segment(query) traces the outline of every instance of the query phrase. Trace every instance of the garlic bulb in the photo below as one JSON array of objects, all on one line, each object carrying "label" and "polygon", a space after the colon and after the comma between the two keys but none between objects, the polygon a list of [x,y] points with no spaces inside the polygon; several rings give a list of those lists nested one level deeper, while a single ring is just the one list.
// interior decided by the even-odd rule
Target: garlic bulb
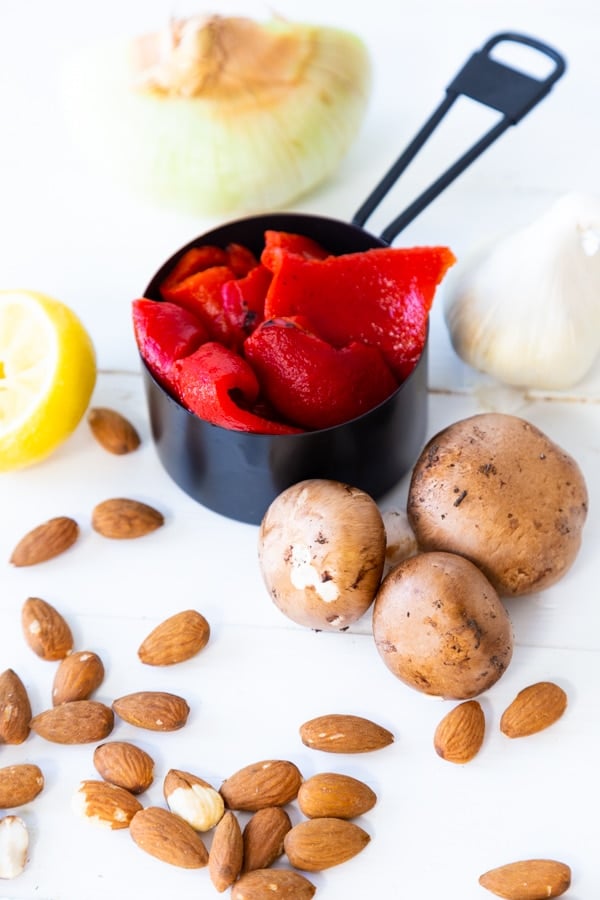
[{"label": "garlic bulb", "polygon": [[247,18],[212,16],[173,21],[163,33],[109,42],[81,50],[65,67],[64,108],[75,140],[91,162],[149,200],[165,206],[208,215],[262,210],[285,205],[307,192],[333,173],[358,132],[367,106],[370,84],[370,61],[364,43],[354,34],[334,28],[292,23],[276,18],[262,25]]},{"label": "garlic bulb", "polygon": [[560,390],[573,386],[584,377],[600,352],[600,199],[580,193],[570,193],[560,197],[546,213],[526,227],[505,237],[456,272],[457,279],[446,298],[444,312],[452,343],[458,355],[469,364],[507,384],[540,389]]}]

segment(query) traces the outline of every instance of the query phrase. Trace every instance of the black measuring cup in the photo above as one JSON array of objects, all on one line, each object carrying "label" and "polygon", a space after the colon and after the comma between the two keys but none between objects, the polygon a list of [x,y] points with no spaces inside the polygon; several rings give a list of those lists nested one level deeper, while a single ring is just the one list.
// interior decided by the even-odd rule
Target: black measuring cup
[{"label": "black measuring cup", "polygon": [[[412,467],[425,441],[427,426],[427,370],[428,342],[413,371],[392,395],[375,408],[357,418],[333,427],[296,434],[270,435],[235,431],[208,423],[187,410],[158,383],[142,361],[142,371],[153,438],[162,465],[178,486],[206,508],[240,522],[259,524],[270,503],[285,488],[307,478],[332,478],[363,489],[376,500],[392,489]],[[518,123],[550,90],[566,69],[564,57],[550,46],[528,36],[505,31],[489,39],[480,51],[474,52],[446,89],[445,98],[349,222],[320,216],[289,212],[274,212],[231,221],[190,241],[160,267],[145,290],[144,296],[160,302],[160,284],[181,257],[194,246],[243,244],[260,257],[266,229],[298,233],[314,239],[334,255],[387,247],[403,228],[509,127]],[[500,120],[467,151],[377,237],[364,230],[363,225],[461,94],[500,112]],[[545,79],[536,78],[491,57],[492,50],[501,43],[521,43],[550,58],[555,66]]]}]

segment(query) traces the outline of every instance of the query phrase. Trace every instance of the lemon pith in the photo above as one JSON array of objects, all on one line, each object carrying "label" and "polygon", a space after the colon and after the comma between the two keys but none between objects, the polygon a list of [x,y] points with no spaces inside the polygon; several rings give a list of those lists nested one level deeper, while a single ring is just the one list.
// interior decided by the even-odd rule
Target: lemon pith
[{"label": "lemon pith", "polygon": [[73,431],[87,409],[96,378],[96,363],[94,347],[90,337],[74,311],[59,301],[46,295],[26,290],[0,291],[0,472],[21,468],[42,460],[55,450]]}]

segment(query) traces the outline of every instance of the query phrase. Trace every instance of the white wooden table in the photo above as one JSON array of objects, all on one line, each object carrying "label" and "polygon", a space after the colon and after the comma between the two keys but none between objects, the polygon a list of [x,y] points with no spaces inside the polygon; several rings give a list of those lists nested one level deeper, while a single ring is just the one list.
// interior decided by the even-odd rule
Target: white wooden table
[{"label": "white wooden table", "polygon": [[[452,702],[426,697],[402,685],[385,669],[374,648],[368,615],[346,634],[316,633],[293,625],[274,608],[263,586],[256,559],[257,528],[222,518],[194,503],[164,474],[152,444],[130,320],[130,306],[164,258],[215,223],[144,207],[86,170],[67,140],[56,102],[59,61],[78,41],[124,28],[135,31],[198,7],[155,0],[140,6],[109,0],[91,7],[64,0],[21,4],[6,0],[0,10],[0,235],[0,286],[34,288],[59,297],[77,310],[97,345],[99,375],[92,404],[112,406],[131,418],[142,436],[142,448],[128,457],[111,457],[94,442],[85,423],[53,457],[35,468],[0,478],[0,666],[20,673],[36,713],[49,706],[55,664],[40,661],[25,644],[20,626],[20,607],[29,595],[53,602],[71,624],[77,648],[96,650],[106,665],[106,678],[96,696],[107,703],[131,690],[162,689],[185,695],[192,711],[186,728],[171,734],[144,733],[118,720],[111,738],[135,741],[156,759],[156,778],[142,802],[162,805],[162,778],[170,766],[194,772],[217,786],[242,765],[271,757],[294,760],[306,777],[320,771],[342,771],[368,782],[379,796],[376,807],[359,821],[373,839],[356,859],[312,877],[321,897],[331,900],[353,897],[483,900],[478,876],[491,867],[526,857],[551,857],[567,862],[574,872],[570,900],[593,900],[600,888],[597,859],[600,649],[598,600],[600,524],[600,365],[575,389],[563,395],[529,395],[495,386],[463,365],[451,350],[442,315],[443,288],[432,314],[429,433],[471,413],[491,409],[517,413],[540,427],[579,461],[590,489],[590,513],[579,558],[564,580],[544,593],[508,602],[516,643],[513,661],[502,679],[481,698],[489,725],[482,752],[465,767],[445,763],[433,752],[432,732]],[[559,0],[555,4],[429,0],[405,9],[377,0],[368,4],[281,0],[277,11],[294,18],[343,24],[363,35],[374,55],[374,93],[364,129],[335,178],[294,208],[347,219],[441,98],[443,88],[470,53],[497,31],[520,30],[552,43],[568,57],[569,69],[548,100],[505,136],[404,232],[402,244],[448,243],[460,259],[478,242],[530,220],[567,189],[600,193],[597,42],[600,16],[592,0]],[[43,768],[47,784],[38,798],[18,811],[31,829],[30,860],[20,878],[0,883],[0,897],[43,900],[217,896],[206,871],[184,871],[152,859],[135,846],[126,831],[111,832],[76,818],[70,806],[80,779],[95,777],[91,746],[58,746],[32,735],[22,746],[0,746],[0,766],[29,761]],[[397,740],[385,750],[356,757],[312,752],[301,743],[297,728],[308,718],[331,712],[355,713],[373,719],[393,731]],[[135,653],[143,636],[164,617],[191,606],[201,610],[213,628],[208,648],[191,661],[163,670],[142,666]],[[520,689],[537,680],[556,680],[570,696],[566,714],[551,730],[510,742],[497,728],[502,711]],[[136,542],[110,542],[91,531],[90,514],[97,501],[123,495],[149,502],[165,513],[165,527]],[[71,515],[81,524],[81,539],[66,555],[32,569],[15,569],[7,563],[13,545],[28,529],[55,515]],[[438,146],[426,151],[374,218],[375,233],[462,147],[457,127]],[[385,509],[405,502],[405,481],[380,503]],[[266,5],[247,3],[243,12],[266,15]],[[240,10],[224,2],[218,11]]]}]

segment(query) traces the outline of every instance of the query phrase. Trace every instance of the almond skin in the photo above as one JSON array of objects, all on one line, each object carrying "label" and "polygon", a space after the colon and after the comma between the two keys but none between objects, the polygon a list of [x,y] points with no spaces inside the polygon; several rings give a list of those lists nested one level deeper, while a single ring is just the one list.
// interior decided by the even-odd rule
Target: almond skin
[{"label": "almond skin", "polygon": [[198,612],[194,610],[185,610],[166,619],[148,634],[141,644],[138,650],[138,656],[142,663],[155,666],[165,666],[175,664],[190,659],[202,650],[208,642],[210,635],[210,626],[206,619]]},{"label": "almond skin", "polygon": [[35,716],[31,722],[31,729],[45,739],[52,742],[62,744],[80,744],[96,742],[105,738],[111,733],[114,725],[114,715],[112,710],[107,706],[97,701],[91,700],[80,700],[67,702],[47,710]]},{"label": "almond skin", "polygon": [[316,887],[300,873],[285,869],[272,869],[266,868],[252,871],[245,874],[233,885],[231,893],[231,900],[268,900],[275,896],[280,900],[310,900],[316,892]]},{"label": "almond skin", "polygon": [[76,521],[68,516],[55,517],[36,527],[26,534],[18,543],[11,554],[10,561],[14,566],[21,567],[36,565],[51,559],[63,553],[73,545],[79,536],[79,527]]},{"label": "almond skin", "polygon": [[485,732],[485,718],[483,710],[479,702],[475,700],[469,700],[454,707],[439,723],[434,734],[434,747],[438,755],[445,760],[458,764],[466,763],[475,757],[479,751],[483,743]]},{"label": "almond skin", "polygon": [[64,618],[52,605],[40,598],[30,597],[23,604],[21,617],[23,633],[26,641],[30,648],[40,657],[45,660],[52,661],[64,659],[73,649],[73,637],[69,626]]},{"label": "almond skin", "polygon": [[336,773],[318,773],[303,782],[298,793],[298,804],[303,814],[309,818],[331,817],[345,819],[350,819],[364,814],[374,807],[377,801],[376,795],[370,787],[361,781],[350,776]]},{"label": "almond skin", "polygon": [[136,813],[130,824],[130,834],[135,843],[147,853],[169,864],[183,868],[194,869],[205,867],[208,862],[208,852],[202,840],[190,825],[168,810],[160,807],[149,807]]},{"label": "almond skin", "polygon": [[223,892],[235,882],[241,870],[243,854],[242,834],[238,820],[233,812],[227,811],[216,826],[209,854],[208,865],[210,878],[217,891]]},{"label": "almond skin", "polygon": [[393,734],[381,726],[365,718],[353,715],[331,714],[318,717],[308,721],[300,727],[300,736],[303,743],[310,748],[333,753],[362,753],[380,749],[391,744],[394,740]]},{"label": "almond skin", "polygon": [[68,701],[88,699],[101,684],[104,678],[104,666],[99,656],[91,651],[79,651],[70,654],[61,661],[55,674],[52,691],[52,703],[56,706]]},{"label": "almond skin", "polygon": [[26,688],[17,674],[11,669],[7,669],[0,676],[0,744],[19,744],[26,740],[30,732],[30,723],[32,715],[31,705]]},{"label": "almond skin", "polygon": [[142,805],[133,794],[123,788],[105,781],[85,780],[80,783],[78,790],[73,798],[73,809],[79,815],[102,825],[109,826],[112,830],[127,828],[136,813],[142,809]]},{"label": "almond skin", "polygon": [[479,884],[496,895],[507,900],[546,900],[560,896],[567,891],[571,882],[571,871],[569,866],[561,862],[547,859],[532,859],[510,863],[484,873],[479,879]]},{"label": "almond skin", "polygon": [[156,530],[164,524],[164,518],[162,514],[151,506],[136,500],[124,498],[112,498],[97,504],[92,511],[92,526],[95,531],[105,537],[113,539],[135,539],[146,535]]},{"label": "almond skin", "polygon": [[165,776],[163,787],[164,796],[170,810],[186,821],[197,831],[208,831],[218,823],[224,814],[224,802],[221,794],[206,781],[191,773],[176,769],[170,769]]},{"label": "almond skin", "polygon": [[154,761],[150,755],[140,748],[128,742],[122,741],[111,741],[100,745],[94,750],[93,763],[98,772],[104,780],[121,787],[135,794],[143,793],[152,783],[154,778]]},{"label": "almond skin", "polygon": [[242,871],[246,872],[258,869],[266,869],[277,859],[284,854],[284,837],[292,826],[290,818],[286,811],[280,807],[266,807],[254,813],[245,825],[242,835],[244,849]]},{"label": "almond skin", "polygon": [[219,790],[228,808],[254,812],[264,807],[273,806],[282,806],[296,798],[303,777],[294,763],[283,760],[265,760],[246,766],[224,781]]},{"label": "almond skin", "polygon": [[20,806],[30,802],[41,792],[44,786],[44,777],[40,768],[33,764],[18,764],[0,768],[0,808],[11,808]]},{"label": "almond skin", "polygon": [[155,691],[141,691],[126,695],[115,700],[112,705],[113,711],[122,719],[132,725],[149,730],[167,732],[180,729],[186,724],[190,709],[185,699],[172,693]]},{"label": "almond skin", "polygon": [[114,455],[125,455],[134,451],[139,447],[141,442],[138,432],[129,420],[116,410],[105,407],[94,407],[89,410],[87,417],[88,424],[94,437],[103,448]]},{"label": "almond skin", "polygon": [[554,724],[565,712],[567,705],[567,695],[559,686],[551,682],[538,682],[527,687],[518,693],[515,698],[502,715],[500,723],[500,729],[507,737],[514,738],[532,735]]},{"label": "almond skin", "polygon": [[355,824],[346,820],[328,817],[308,819],[294,826],[286,835],[284,841],[284,848],[291,865],[300,870],[316,872],[341,864],[358,854],[370,842],[370,836],[361,828]]}]

